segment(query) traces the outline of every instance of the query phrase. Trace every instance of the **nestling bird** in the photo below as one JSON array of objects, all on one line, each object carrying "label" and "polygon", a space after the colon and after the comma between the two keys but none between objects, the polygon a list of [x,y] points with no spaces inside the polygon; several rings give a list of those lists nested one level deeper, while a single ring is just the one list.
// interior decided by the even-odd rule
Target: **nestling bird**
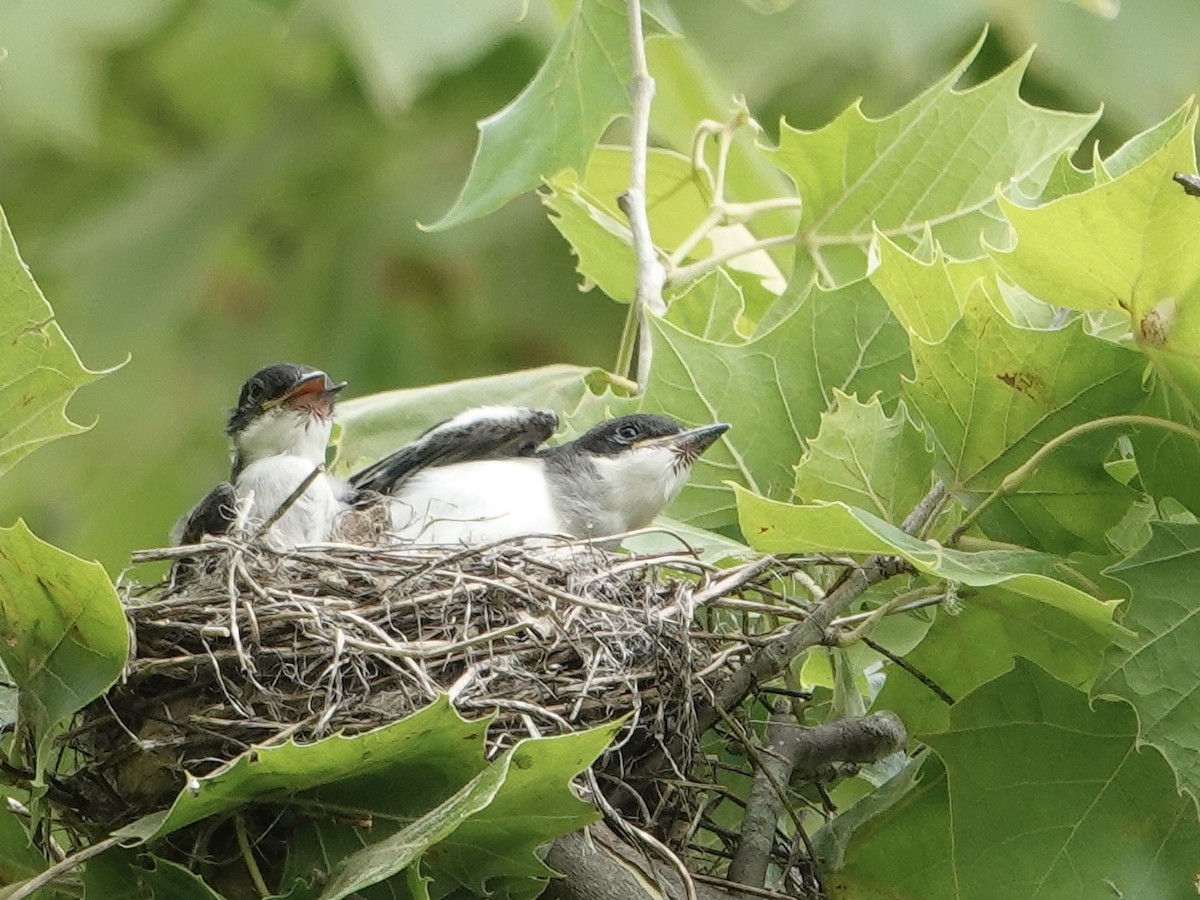
[{"label": "nestling bird", "polygon": [[608,537],[644,527],[681,491],[697,458],[730,427],[721,423],[686,429],[668,417],[646,414],[628,415],[601,423],[578,438],[553,447],[538,449],[557,427],[557,416],[550,411],[515,407],[486,407],[468,411],[431,429],[414,442],[349,479],[354,488],[388,494],[395,538],[428,544],[476,544],[525,535],[563,534],[578,538]]},{"label": "nestling bird", "polygon": [[231,479],[218,485],[173,529],[172,538],[177,545],[197,542],[203,534],[223,534],[233,525],[238,504],[249,500],[249,524],[262,526],[311,477],[311,482],[270,527],[270,538],[284,547],[326,540],[337,515],[345,508],[349,490],[343,482],[316,469],[323,465],[332,427],[332,414],[336,396],[346,385],[333,382],[323,371],[296,364],[277,364],[260,369],[245,382],[226,429],[233,448]]}]

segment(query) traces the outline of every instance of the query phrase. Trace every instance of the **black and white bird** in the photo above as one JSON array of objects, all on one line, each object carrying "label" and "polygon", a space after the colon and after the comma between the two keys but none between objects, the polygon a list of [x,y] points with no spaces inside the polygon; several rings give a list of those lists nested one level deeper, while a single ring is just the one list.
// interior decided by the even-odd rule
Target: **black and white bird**
[{"label": "black and white bird", "polygon": [[604,538],[643,528],[680,492],[697,460],[730,426],[720,423],[687,429],[668,417],[648,414],[627,415],[603,422],[576,439],[552,447],[540,448],[558,426],[558,417],[551,411],[516,407],[483,407],[468,411],[431,428],[417,440],[350,478],[353,489],[386,495],[396,540],[430,544],[478,544],[525,535],[562,534],[577,538]]},{"label": "black and white bird", "polygon": [[252,528],[268,523],[308,479],[308,484],[269,527],[268,538],[285,547],[327,540],[336,517],[346,508],[350,493],[345,483],[326,474],[322,468],[332,429],[332,416],[335,399],[346,383],[334,383],[323,371],[297,364],[275,364],[259,370],[245,382],[226,428],[233,450],[231,479],[216,486],[177,524],[171,535],[175,544],[195,543],[205,534],[223,534],[231,529],[243,504],[248,525]]}]

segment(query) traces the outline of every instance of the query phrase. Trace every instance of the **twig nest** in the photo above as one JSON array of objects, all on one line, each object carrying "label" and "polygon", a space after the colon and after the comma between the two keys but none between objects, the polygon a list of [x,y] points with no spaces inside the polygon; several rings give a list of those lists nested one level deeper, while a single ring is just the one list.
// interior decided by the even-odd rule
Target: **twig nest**
[{"label": "twig nest", "polygon": [[197,547],[143,552],[139,560],[174,559],[174,577],[158,585],[123,589],[133,646],[122,682],[85,711],[69,742],[88,761],[72,779],[74,794],[88,801],[79,814],[107,829],[169,805],[188,775],[203,775],[254,745],[316,740],[336,731],[354,734],[403,717],[446,693],[463,714],[496,715],[488,739],[491,754],[525,736],[563,732],[630,715],[626,731],[641,746],[687,727],[700,674],[728,661],[731,647],[692,632],[694,605],[712,598],[714,579],[729,580],[729,569],[718,573],[689,555],[621,556],[586,543],[512,541],[475,549],[334,545],[284,552],[257,542],[221,538]]}]

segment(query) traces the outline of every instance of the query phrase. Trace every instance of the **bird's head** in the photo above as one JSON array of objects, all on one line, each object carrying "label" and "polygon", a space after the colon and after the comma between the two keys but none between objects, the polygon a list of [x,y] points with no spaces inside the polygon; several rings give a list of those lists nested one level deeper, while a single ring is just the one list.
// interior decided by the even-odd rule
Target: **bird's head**
[{"label": "bird's head", "polygon": [[324,372],[308,366],[292,364],[277,364],[260,369],[245,382],[226,428],[234,447],[234,475],[251,462],[272,456],[293,455],[305,457],[316,465],[323,463],[332,428],[332,414],[336,396],[345,387],[345,383],[334,383]]},{"label": "bird's head", "polygon": [[606,421],[594,427],[575,441],[576,448],[588,456],[608,489],[609,495],[627,521],[628,530],[644,527],[677,495],[687,481],[694,463],[730,426],[723,422],[687,429],[671,418],[649,414],[633,414]]}]

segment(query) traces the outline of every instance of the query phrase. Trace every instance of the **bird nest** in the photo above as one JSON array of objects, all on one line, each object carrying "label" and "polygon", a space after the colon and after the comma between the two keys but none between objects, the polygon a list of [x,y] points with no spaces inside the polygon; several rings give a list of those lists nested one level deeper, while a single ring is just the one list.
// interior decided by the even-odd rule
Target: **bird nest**
[{"label": "bird nest", "polygon": [[202,776],[253,746],[314,741],[335,732],[356,734],[408,715],[445,694],[466,717],[496,715],[488,730],[487,751],[493,755],[523,737],[567,732],[628,716],[623,735],[602,766],[623,771],[635,756],[661,748],[664,738],[694,731],[692,712],[709,676],[738,659],[748,645],[697,625],[696,609],[728,602],[770,574],[761,560],[717,571],[689,551],[654,555],[618,555],[586,542],[505,542],[472,549],[334,544],[284,552],[262,542],[221,537],[197,547],[143,552],[138,561],[172,560],[172,577],[154,586],[126,585],[123,591],[132,651],[121,682],[84,712],[69,741],[83,760],[70,785],[75,796],[86,798],[86,819],[108,829],[169,805],[189,776]]}]

